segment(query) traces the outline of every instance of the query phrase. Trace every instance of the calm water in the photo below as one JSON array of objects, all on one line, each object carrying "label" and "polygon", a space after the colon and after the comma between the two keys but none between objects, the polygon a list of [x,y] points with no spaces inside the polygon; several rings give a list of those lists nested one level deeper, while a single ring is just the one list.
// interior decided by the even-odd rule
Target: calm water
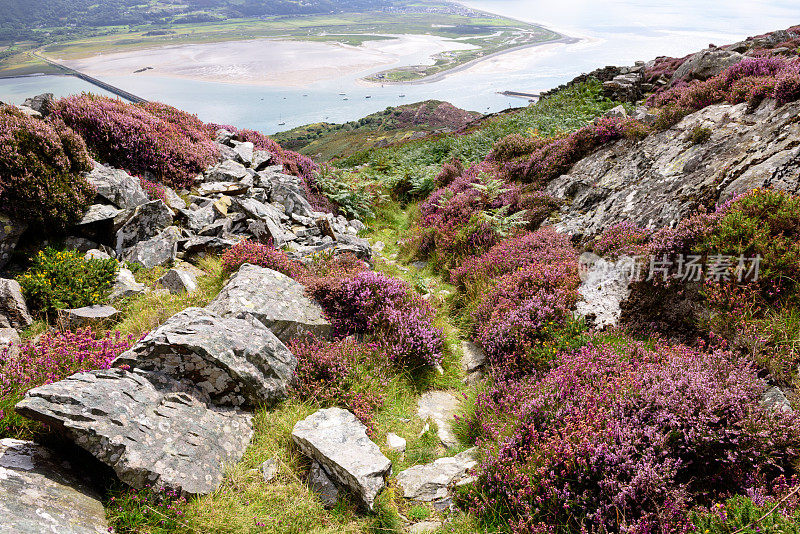
[{"label": "calm water", "polygon": [[[571,45],[553,45],[507,54],[433,83],[403,86],[365,87],[357,85],[356,80],[367,72],[311,85],[305,89],[264,87],[161,78],[127,76],[105,77],[106,81],[146,98],[161,101],[198,114],[202,120],[253,128],[269,133],[318,121],[340,122],[356,119],[389,106],[429,99],[447,100],[460,107],[485,112],[523,105],[526,101],[496,95],[497,91],[510,90],[535,92],[553,87],[579,74],[607,64],[631,64],[637,60],[648,60],[658,55],[681,56],[705,47],[710,43],[722,44],[800,23],[800,2],[783,0],[765,1],[672,1],[667,5],[627,0],[608,1],[564,0],[557,2],[534,0],[484,0],[462,2],[468,6],[542,24],[572,36],[585,38],[579,43]],[[103,92],[71,77],[42,76],[0,81],[0,101],[19,103],[27,96],[47,91],[62,95],[88,90]],[[346,92],[350,100],[344,101],[339,92]]]}]

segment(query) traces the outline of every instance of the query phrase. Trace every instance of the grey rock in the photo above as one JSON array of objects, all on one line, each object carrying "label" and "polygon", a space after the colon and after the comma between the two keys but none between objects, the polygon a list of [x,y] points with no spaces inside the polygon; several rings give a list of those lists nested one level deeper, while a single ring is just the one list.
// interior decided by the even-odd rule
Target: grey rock
[{"label": "grey rock", "polygon": [[120,267],[116,276],[109,299],[111,301],[123,298],[135,296],[146,292],[146,287],[144,284],[137,282],[133,274],[128,268]]},{"label": "grey rock", "polygon": [[189,272],[174,268],[168,271],[163,276],[158,279],[158,284],[166,289],[172,294],[191,293],[197,289],[197,283],[195,275]]},{"label": "grey rock", "polygon": [[87,181],[95,187],[99,196],[119,208],[126,209],[135,207],[149,202],[149,198],[142,187],[139,179],[132,176],[123,170],[115,169],[95,162],[92,170],[84,175]]},{"label": "grey rock", "polygon": [[262,479],[268,483],[273,481],[277,476],[279,469],[279,461],[275,458],[271,458],[262,463],[261,468]]},{"label": "grey rock", "polygon": [[[702,205],[711,208],[728,200],[737,194],[756,188],[773,188],[795,193],[800,192],[800,182],[796,178],[800,170],[800,125],[793,120],[800,112],[800,101],[775,108],[775,101],[766,101],[750,114],[746,103],[713,105],[689,115],[668,130],[650,135],[639,143],[628,140],[614,142],[576,163],[569,172],[546,185],[545,192],[566,202],[554,229],[571,234],[573,238],[587,240],[613,224],[625,221],[651,228],[675,225]],[[693,129],[698,126],[710,128],[714,133],[708,142],[696,145],[685,142]]]},{"label": "grey rock", "polygon": [[0,362],[7,361],[16,357],[19,353],[20,337],[17,331],[14,328],[6,327],[4,328],[0,328]]},{"label": "grey rock", "polygon": [[287,214],[291,214],[295,213],[307,217],[312,217],[313,209],[307,199],[301,183],[297,177],[286,175],[275,175],[272,181],[271,201],[283,205]]},{"label": "grey rock", "polygon": [[215,136],[216,141],[221,144],[227,145],[231,143],[235,135],[235,134],[224,128],[221,128],[216,131]]},{"label": "grey rock", "polygon": [[0,532],[11,534],[38,534],[47,533],[72,534],[107,534],[109,529],[102,503],[97,495],[81,481],[72,466],[56,453],[36,443],[7,438],[0,440],[0,516],[2,520]]},{"label": "grey rock", "polygon": [[201,252],[222,252],[237,244],[239,240],[230,239],[213,236],[196,236],[186,240],[183,244],[183,248],[185,252],[191,254]]},{"label": "grey rock", "polygon": [[72,250],[76,250],[82,253],[86,253],[93,249],[97,249],[99,245],[93,241],[82,237],[73,236],[69,236],[64,240],[64,244],[65,248]]},{"label": "grey rock", "polygon": [[154,237],[173,223],[173,213],[160,199],[138,206],[117,231],[115,249],[119,256],[124,250],[135,245],[140,242]]},{"label": "grey rock", "polygon": [[578,314],[586,319],[589,324],[596,328],[614,327],[618,324],[622,313],[621,304],[626,301],[630,293],[631,276],[635,271],[635,259],[628,256],[623,256],[615,261],[603,259],[588,253],[581,256],[580,266],[581,270],[581,284],[578,291],[582,298],[576,305],[576,310]]},{"label": "grey rock", "polygon": [[405,439],[398,435],[391,432],[387,434],[386,441],[386,445],[388,450],[394,452],[404,452],[406,449],[407,443]]},{"label": "grey rock", "polygon": [[30,108],[44,116],[46,116],[50,113],[54,99],[53,93],[45,93],[24,99],[23,105]]},{"label": "grey rock", "polygon": [[84,255],[84,259],[88,261],[89,260],[107,260],[112,259],[110,255],[102,250],[93,248],[87,251]]},{"label": "grey rock", "polygon": [[20,331],[30,326],[33,322],[33,318],[29,312],[23,295],[19,283],[12,279],[4,279],[0,278],[0,328],[13,328]]},{"label": "grey rock", "polygon": [[675,71],[670,82],[673,84],[679,80],[687,81],[696,80],[706,80],[720,73],[743,60],[746,57],[736,52],[719,48],[710,48],[694,54],[681,65]]},{"label": "grey rock", "polygon": [[210,168],[207,172],[204,178],[205,182],[237,182],[250,175],[244,165],[232,160],[226,160]]},{"label": "grey rock", "polygon": [[216,298],[207,306],[210,311],[224,317],[233,317],[244,318],[252,316],[272,330],[278,338],[285,342],[300,334],[311,333],[319,337],[329,337],[331,325],[324,317],[320,306],[308,298],[302,285],[279,272],[245,263],[232,277]]},{"label": "grey rock", "polygon": [[475,343],[463,340],[461,344],[463,355],[461,362],[462,370],[466,373],[471,373],[481,368],[485,365],[487,358],[485,351]]},{"label": "grey rock", "polygon": [[270,405],[284,398],[296,365],[296,359],[271,331],[253,319],[220,318],[201,308],[188,308],[172,317],[115,360],[113,366],[157,372],[196,387],[217,405],[240,406],[253,406]]},{"label": "grey rock", "polygon": [[615,107],[604,113],[604,116],[608,117],[623,118],[627,118],[628,114],[626,110],[623,105],[620,105]]},{"label": "grey rock", "polygon": [[414,466],[397,474],[397,482],[404,498],[425,502],[431,502],[448,497],[452,488],[460,481],[468,477],[469,470],[475,467],[477,463],[474,458],[475,448],[463,452],[453,457],[440,458],[429,464]]},{"label": "grey rock", "polygon": [[767,389],[762,396],[761,406],[770,411],[791,412],[793,411],[788,399],[782,390],[776,386],[772,386]]},{"label": "grey rock", "polygon": [[146,268],[151,268],[159,265],[163,265],[172,261],[176,258],[178,242],[183,239],[179,229],[175,227],[167,227],[158,235],[150,239],[136,243],[136,245],[125,250],[121,257],[126,261],[139,264]]},{"label": "grey rock", "polygon": [[377,445],[367,437],[365,426],[349,411],[338,408],[329,408],[318,411],[295,425],[291,435],[296,446],[307,456],[318,462],[338,485],[345,487],[353,493],[367,509],[372,510],[375,498],[385,485],[385,479],[391,471],[391,461],[383,455]]},{"label": "grey rock", "polygon": [[190,392],[179,390],[163,377],[119,369],[109,369],[76,374],[64,380],[32,389],[15,408],[23,416],[45,423],[63,434],[113,469],[121,481],[135,488],[144,488],[147,484],[189,494],[203,495],[214,491],[222,481],[223,466],[240,460],[252,436],[251,416],[237,411],[207,405]]},{"label": "grey rock", "polygon": [[26,224],[13,220],[6,216],[0,213],[0,268],[4,267],[8,262],[12,253],[15,249],[21,236],[27,228]]},{"label": "grey rock", "polygon": [[213,202],[193,210],[189,209],[179,210],[179,214],[185,218],[187,227],[195,232],[200,232],[202,229],[215,222],[218,216],[218,212],[214,207]]},{"label": "grey rock", "polygon": [[254,170],[258,171],[262,170],[268,165],[272,158],[272,154],[268,151],[264,150],[255,150],[252,159],[251,166]]},{"label": "grey rock", "polygon": [[232,227],[232,220],[228,218],[218,220],[202,228],[197,234],[201,236],[221,236],[230,232]]},{"label": "grey rock", "polygon": [[232,141],[236,160],[248,167],[252,165],[254,156],[254,146],[252,142],[244,142]]},{"label": "grey rock", "polygon": [[368,240],[351,235],[343,234],[337,234],[336,239],[337,243],[336,248],[337,253],[351,253],[360,259],[367,261],[371,261],[372,253]]},{"label": "grey rock", "polygon": [[24,105],[16,105],[15,108],[26,116],[39,119],[43,119],[43,115],[39,112],[28,106]]},{"label": "grey rock", "polygon": [[226,182],[218,181],[203,183],[198,189],[198,194],[202,196],[209,196],[219,194],[231,195],[231,196],[245,194],[250,188],[250,186],[241,182]]},{"label": "grey rock", "polygon": [[90,225],[106,221],[113,224],[113,220],[124,211],[111,205],[105,204],[92,204],[88,209],[78,224],[79,226]]},{"label": "grey rock", "polygon": [[284,220],[288,220],[287,215],[274,206],[260,202],[251,198],[234,198],[232,201],[238,211],[245,214],[249,218],[270,221],[278,225]]},{"label": "grey rock", "polygon": [[173,210],[185,209],[187,207],[186,203],[174,190],[167,186],[163,186],[165,195],[165,202],[167,206]]},{"label": "grey rock", "polygon": [[72,309],[64,309],[58,310],[58,320],[63,329],[72,330],[85,327],[94,327],[107,324],[119,315],[121,312],[111,306],[105,305],[94,305]]},{"label": "grey rock", "polygon": [[328,473],[318,462],[314,461],[311,467],[308,478],[309,488],[318,496],[324,507],[331,508],[335,505],[338,499],[339,491],[336,485],[332,480],[333,476]]},{"label": "grey rock", "polygon": [[452,423],[459,407],[459,402],[457,398],[449,392],[434,390],[423,394],[418,401],[418,407],[417,414],[424,421],[429,419],[436,423],[437,427],[437,434],[444,446],[449,447],[457,445],[458,441],[453,432],[452,427]]}]

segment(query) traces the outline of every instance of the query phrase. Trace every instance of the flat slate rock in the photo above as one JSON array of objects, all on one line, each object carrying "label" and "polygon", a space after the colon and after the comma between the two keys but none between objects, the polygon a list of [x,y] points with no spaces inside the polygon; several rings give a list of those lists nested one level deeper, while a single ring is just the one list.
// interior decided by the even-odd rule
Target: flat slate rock
[{"label": "flat slate rock", "polygon": [[446,498],[454,485],[467,477],[469,470],[478,465],[473,456],[474,449],[470,449],[452,457],[440,458],[429,464],[414,466],[397,474],[397,482],[402,491],[403,497],[418,501],[429,502]]},{"label": "flat slate rock", "polygon": [[158,372],[198,388],[215,404],[230,406],[257,406],[274,403],[284,398],[296,366],[296,358],[269,329],[251,317],[243,319],[219,317],[202,308],[189,308],[173,316],[116,359],[112,366]]},{"label": "flat slate rock", "polygon": [[207,306],[208,310],[220,316],[243,318],[252,316],[272,330],[281,341],[287,342],[295,336],[311,333],[319,337],[329,337],[331,325],[324,317],[321,307],[306,295],[304,286],[277,271],[245,263],[232,277],[216,298]]},{"label": "flat slate rock", "polygon": [[334,482],[348,489],[358,498],[367,509],[372,510],[375,498],[385,485],[385,480],[391,471],[391,461],[382,454],[378,446],[367,437],[366,428],[351,412],[338,408],[321,409],[295,425],[292,434],[293,441],[304,454],[319,463]]},{"label": "flat slate rock", "polygon": [[93,170],[85,175],[86,180],[95,187],[98,195],[120,208],[134,208],[139,205],[148,203],[149,199],[142,187],[139,179],[132,176],[123,170],[111,168],[95,162]]},{"label": "flat slate rock", "polygon": [[38,534],[47,533],[70,534],[107,534],[109,530],[102,503],[96,495],[79,481],[69,464],[53,452],[34,442],[0,438],[0,534]]},{"label": "flat slate rock", "polygon": [[121,312],[113,307],[108,305],[93,305],[84,307],[72,309],[64,309],[58,310],[58,320],[62,328],[72,330],[84,327],[93,327],[108,323],[118,316]]},{"label": "flat slate rock", "polygon": [[436,423],[438,431],[437,434],[444,446],[449,447],[455,446],[458,442],[452,430],[452,424],[459,407],[459,400],[449,392],[433,390],[422,395],[418,402],[418,416],[423,420],[431,419]]},{"label": "flat slate rock", "polygon": [[31,389],[16,407],[18,414],[47,424],[53,429],[61,432],[115,471],[120,480],[135,488],[142,489],[148,484],[192,495],[205,495],[217,489],[223,478],[223,464],[235,463],[240,460],[253,435],[251,415],[234,410],[213,407],[197,399],[197,394],[178,390],[179,386],[157,375],[119,369],[107,369],[75,374],[65,380]]}]

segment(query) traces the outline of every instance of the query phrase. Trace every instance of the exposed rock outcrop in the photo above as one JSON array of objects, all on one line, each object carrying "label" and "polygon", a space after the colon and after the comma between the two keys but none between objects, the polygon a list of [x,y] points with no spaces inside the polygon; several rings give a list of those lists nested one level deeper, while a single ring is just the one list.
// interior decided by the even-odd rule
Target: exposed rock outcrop
[{"label": "exposed rock outcrop", "polygon": [[17,330],[22,330],[33,324],[33,318],[29,312],[19,284],[17,281],[10,279],[0,279],[0,328],[13,328]]},{"label": "exposed rock outcrop", "polygon": [[452,457],[440,458],[429,464],[414,466],[397,474],[397,482],[402,492],[403,497],[417,501],[430,502],[446,498],[450,493],[454,485],[468,478],[468,471],[478,465],[474,458],[475,449],[470,449]]},{"label": "exposed rock outcrop", "polygon": [[149,198],[142,188],[139,180],[122,170],[111,168],[96,162],[92,170],[85,175],[88,182],[95,187],[98,195],[118,208],[125,209],[133,208],[149,202]]},{"label": "exposed rock outcrop", "polygon": [[[545,192],[566,201],[556,228],[578,237],[587,238],[618,222],[629,220],[640,226],[657,227],[673,225],[701,206],[711,207],[747,190],[760,187],[769,187],[797,193],[800,189],[797,176],[800,171],[800,125],[794,120],[800,110],[800,103],[795,102],[776,109],[774,101],[766,101],[753,113],[747,113],[747,104],[731,105],[713,105],[690,115],[668,130],[650,135],[640,142],[625,140],[612,143],[576,163],[568,173],[556,179],[547,186]],[[695,127],[709,128],[712,136],[704,144],[692,144],[687,140]]]}]

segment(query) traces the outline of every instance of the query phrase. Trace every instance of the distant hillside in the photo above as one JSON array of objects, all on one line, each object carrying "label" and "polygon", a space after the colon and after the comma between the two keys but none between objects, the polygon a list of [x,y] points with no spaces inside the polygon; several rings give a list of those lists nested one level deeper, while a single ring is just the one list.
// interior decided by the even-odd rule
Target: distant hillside
[{"label": "distant hillside", "polygon": [[403,141],[425,138],[432,133],[448,133],[462,129],[469,123],[483,117],[480,113],[460,109],[446,102],[435,100],[429,100],[424,102],[386,108],[386,110],[366,116],[361,119],[341,124],[319,123],[302,126],[273,136],[281,145],[322,161],[327,161],[336,157],[344,157],[369,148],[379,148]]}]

